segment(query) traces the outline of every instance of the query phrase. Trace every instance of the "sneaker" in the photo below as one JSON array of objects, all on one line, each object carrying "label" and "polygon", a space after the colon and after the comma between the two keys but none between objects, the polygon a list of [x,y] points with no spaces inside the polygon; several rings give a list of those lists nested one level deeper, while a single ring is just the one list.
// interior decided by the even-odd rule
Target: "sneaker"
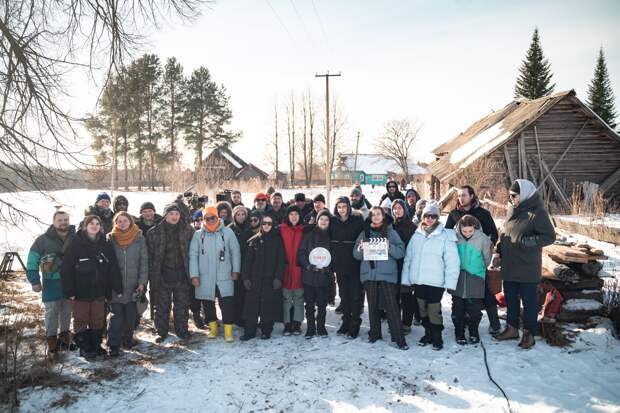
[{"label": "sneaker", "polygon": [[477,336],[470,336],[469,339],[469,343],[472,344],[478,344],[480,342],[480,338]]},{"label": "sneaker", "polygon": [[467,343],[467,341],[464,336],[456,336],[455,339],[457,344],[460,345],[466,345]]}]

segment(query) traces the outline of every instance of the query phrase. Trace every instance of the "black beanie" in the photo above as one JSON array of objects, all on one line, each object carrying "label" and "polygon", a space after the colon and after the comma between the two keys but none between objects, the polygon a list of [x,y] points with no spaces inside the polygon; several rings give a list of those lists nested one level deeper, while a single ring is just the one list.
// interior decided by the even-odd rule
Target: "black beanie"
[{"label": "black beanie", "polygon": [[140,213],[142,213],[142,211],[146,209],[150,209],[156,212],[154,204],[151,202],[147,202],[149,201],[145,202],[140,206]]},{"label": "black beanie", "polygon": [[304,202],[306,201],[305,194],[303,193],[298,193],[296,194],[295,195],[295,199],[294,197],[295,202]]},{"label": "black beanie", "polygon": [[319,194],[315,196],[313,200],[315,202],[319,201],[323,203],[327,203],[326,202],[325,198],[323,194]]},{"label": "black beanie", "polygon": [[167,213],[171,212],[175,211],[180,213],[181,212],[179,207],[176,203],[172,203],[168,205],[167,205],[164,210],[164,215],[169,214]]},{"label": "black beanie", "polygon": [[520,186],[517,180],[510,186],[509,190],[514,193],[520,194]]}]

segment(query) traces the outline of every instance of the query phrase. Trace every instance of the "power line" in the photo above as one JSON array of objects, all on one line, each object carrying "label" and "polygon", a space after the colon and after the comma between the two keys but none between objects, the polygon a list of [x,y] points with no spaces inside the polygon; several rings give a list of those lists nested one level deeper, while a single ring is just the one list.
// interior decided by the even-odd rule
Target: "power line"
[{"label": "power line", "polygon": [[310,41],[314,43],[313,38],[309,30],[301,16],[301,15],[298,10],[294,3],[294,0],[289,0],[292,7],[297,17],[300,21],[304,30],[310,40]]},{"label": "power line", "polygon": [[265,0],[268,5],[272,11],[278,21],[282,27],[286,32],[293,43],[295,43],[295,40],[285,24],[270,2],[269,0]]},{"label": "power line", "polygon": [[323,36],[325,41],[327,41],[327,36],[325,28],[322,21],[320,17],[314,0],[312,0],[312,4],[315,15],[319,23],[321,30]]}]

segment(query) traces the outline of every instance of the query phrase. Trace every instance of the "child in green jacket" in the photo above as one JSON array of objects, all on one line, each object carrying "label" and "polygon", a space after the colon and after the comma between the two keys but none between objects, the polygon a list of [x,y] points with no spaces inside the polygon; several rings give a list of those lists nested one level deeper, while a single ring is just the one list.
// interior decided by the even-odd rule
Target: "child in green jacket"
[{"label": "child in green jacket", "polygon": [[458,221],[456,229],[458,241],[457,245],[460,261],[460,272],[456,290],[449,290],[452,296],[452,318],[455,329],[456,344],[462,345],[466,344],[465,333],[465,324],[467,323],[469,334],[469,343],[474,344],[480,342],[478,328],[482,315],[483,301],[485,293],[485,283],[486,271],[492,257],[492,244],[489,238],[482,231],[480,222],[473,215],[465,215]]}]

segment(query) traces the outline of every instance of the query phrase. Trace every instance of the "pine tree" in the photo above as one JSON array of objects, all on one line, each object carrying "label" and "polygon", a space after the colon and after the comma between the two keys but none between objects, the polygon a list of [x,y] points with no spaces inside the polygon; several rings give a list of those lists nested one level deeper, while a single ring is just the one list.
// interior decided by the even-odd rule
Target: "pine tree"
[{"label": "pine tree", "polygon": [[522,97],[530,99],[536,99],[551,94],[555,88],[555,84],[551,84],[552,75],[550,63],[544,56],[541,46],[537,27],[533,35],[531,44],[519,70],[519,74],[515,88],[515,93],[516,97]]},{"label": "pine tree", "polygon": [[593,79],[592,79],[588,88],[588,95],[587,102],[588,106],[608,124],[611,128],[615,128],[616,124],[615,121],[617,114],[614,103],[615,99],[612,88],[602,47],[600,48],[598,57]]},{"label": "pine tree", "polygon": [[164,138],[169,141],[169,147],[165,154],[166,158],[172,166],[178,161],[179,155],[176,148],[181,122],[182,124],[182,115],[184,92],[184,86],[185,80],[183,76],[183,68],[174,56],[173,57],[168,59],[165,65],[164,70],[160,100],[162,122]]}]

